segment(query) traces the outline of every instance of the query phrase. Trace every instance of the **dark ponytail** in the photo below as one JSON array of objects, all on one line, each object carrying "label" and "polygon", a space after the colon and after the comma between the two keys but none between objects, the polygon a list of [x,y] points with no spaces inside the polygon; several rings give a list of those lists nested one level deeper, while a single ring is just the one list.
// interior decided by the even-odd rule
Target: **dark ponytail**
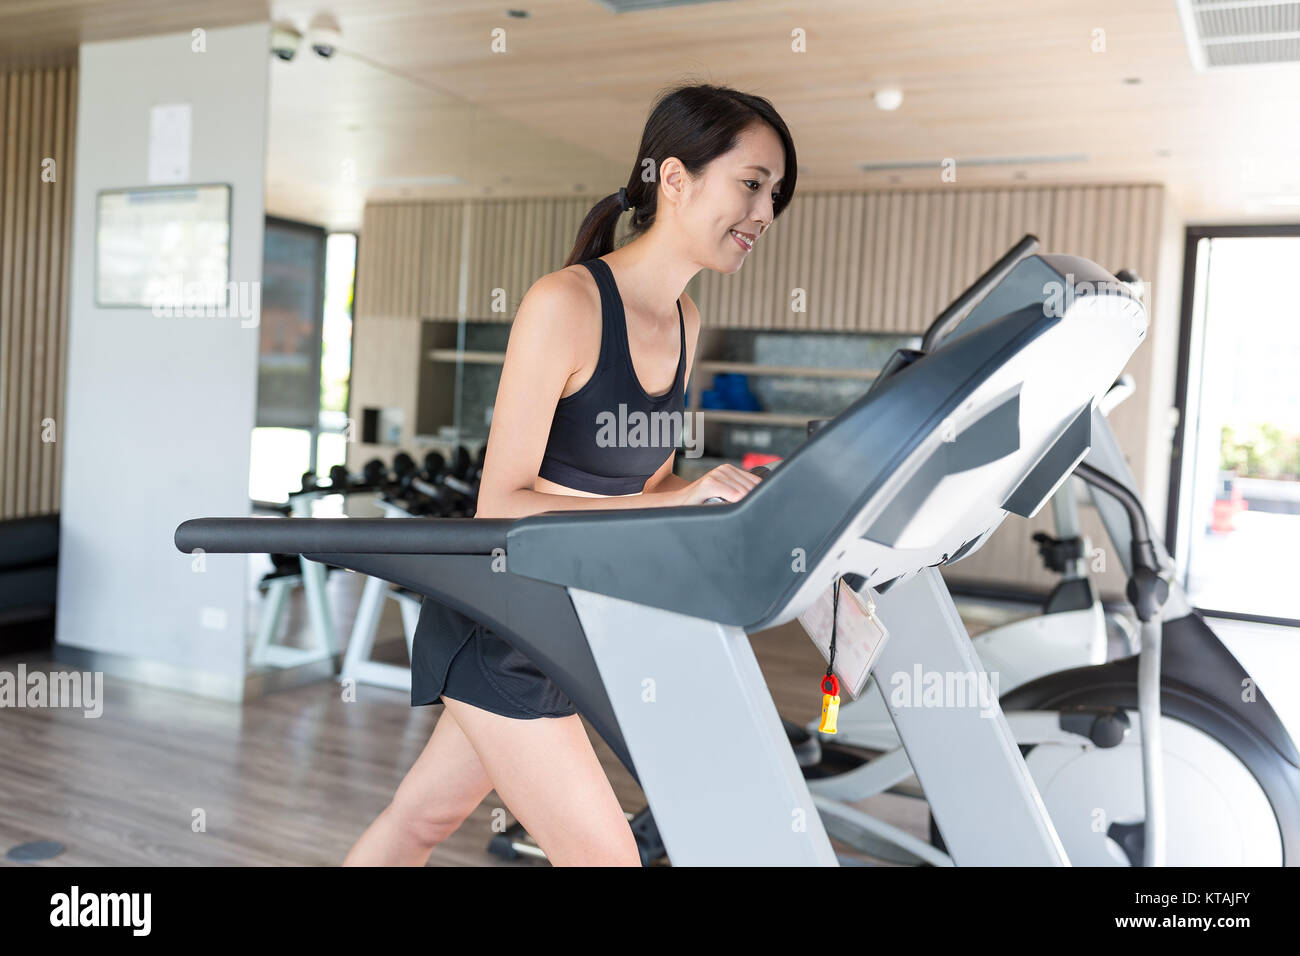
[{"label": "dark ponytail", "polygon": [[[659,165],[668,157],[676,157],[692,176],[698,176],[712,160],[734,148],[743,132],[756,123],[766,123],[778,135],[784,147],[786,168],[780,191],[774,203],[774,217],[779,216],[795,194],[797,162],[793,140],[784,121],[767,99],[728,88],[705,84],[679,87],[661,95],[652,109],[644,129],[636,163],[625,187],[628,199],[632,205],[629,240],[647,231],[654,224],[657,207]],[[614,250],[614,233],[623,210],[618,191],[598,201],[585,217],[565,266],[604,255]]]}]

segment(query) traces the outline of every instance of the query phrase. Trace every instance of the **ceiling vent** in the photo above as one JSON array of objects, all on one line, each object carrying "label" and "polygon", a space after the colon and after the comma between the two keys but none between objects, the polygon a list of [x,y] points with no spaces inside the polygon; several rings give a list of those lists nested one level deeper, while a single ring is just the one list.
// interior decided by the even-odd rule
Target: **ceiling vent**
[{"label": "ceiling vent", "polygon": [[[1025,166],[1054,163],[1077,163],[1090,161],[1087,154],[1056,154],[1020,156],[953,158],[957,167],[986,166]],[[863,162],[858,164],[858,168],[865,172],[894,171],[916,169],[941,168],[947,160],[938,158],[929,160],[909,161]]]},{"label": "ceiling vent", "polygon": [[1300,63],[1300,2],[1280,2],[1276,0],[1176,0],[1192,62],[1197,72],[1222,68]]}]

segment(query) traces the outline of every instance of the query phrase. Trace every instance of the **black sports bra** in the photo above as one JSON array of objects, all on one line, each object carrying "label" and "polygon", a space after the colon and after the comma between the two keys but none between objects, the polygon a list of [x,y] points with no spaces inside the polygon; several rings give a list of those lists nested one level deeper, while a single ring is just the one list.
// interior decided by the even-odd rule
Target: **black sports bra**
[{"label": "black sports bra", "polygon": [[569,487],[602,495],[620,495],[641,492],[646,482],[682,442],[686,353],[684,320],[679,299],[680,353],[674,385],[659,397],[647,394],[639,382],[631,359],[622,300],[608,264],[598,257],[580,262],[592,273],[601,294],[602,330],[598,364],[590,379],[577,392],[558,400],[538,477]]}]

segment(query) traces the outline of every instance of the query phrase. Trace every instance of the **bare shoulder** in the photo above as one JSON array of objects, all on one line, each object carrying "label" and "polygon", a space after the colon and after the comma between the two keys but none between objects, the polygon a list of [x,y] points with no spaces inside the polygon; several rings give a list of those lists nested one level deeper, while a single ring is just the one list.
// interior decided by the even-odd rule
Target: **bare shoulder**
[{"label": "bare shoulder", "polygon": [[541,312],[556,316],[569,316],[573,314],[574,308],[583,305],[588,298],[588,291],[580,275],[572,271],[574,267],[568,267],[541,276],[532,283],[520,304],[520,312],[524,311],[525,304],[531,306],[530,311]]},{"label": "bare shoulder", "polygon": [[594,320],[598,324],[600,317],[599,291],[590,276],[583,267],[575,265],[545,274],[534,281],[523,298],[516,314],[516,322],[521,318],[544,323],[549,331],[580,338],[590,331]]}]

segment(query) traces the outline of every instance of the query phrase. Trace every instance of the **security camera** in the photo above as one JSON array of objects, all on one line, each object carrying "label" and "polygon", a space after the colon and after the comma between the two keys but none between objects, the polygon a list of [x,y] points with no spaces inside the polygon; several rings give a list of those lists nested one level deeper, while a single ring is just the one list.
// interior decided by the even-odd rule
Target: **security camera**
[{"label": "security camera", "polygon": [[308,29],[308,37],[310,45],[316,54],[325,59],[331,58],[339,48],[341,41],[341,32],[337,22],[324,14],[313,19]]},{"label": "security camera", "polygon": [[289,61],[293,59],[301,42],[301,35],[292,26],[282,25],[275,25],[272,30],[271,41],[271,50],[276,57],[283,61]]},{"label": "security camera", "polygon": [[311,41],[312,49],[321,57],[327,59],[333,56],[338,48],[342,35],[336,30],[318,30],[313,33]]}]

